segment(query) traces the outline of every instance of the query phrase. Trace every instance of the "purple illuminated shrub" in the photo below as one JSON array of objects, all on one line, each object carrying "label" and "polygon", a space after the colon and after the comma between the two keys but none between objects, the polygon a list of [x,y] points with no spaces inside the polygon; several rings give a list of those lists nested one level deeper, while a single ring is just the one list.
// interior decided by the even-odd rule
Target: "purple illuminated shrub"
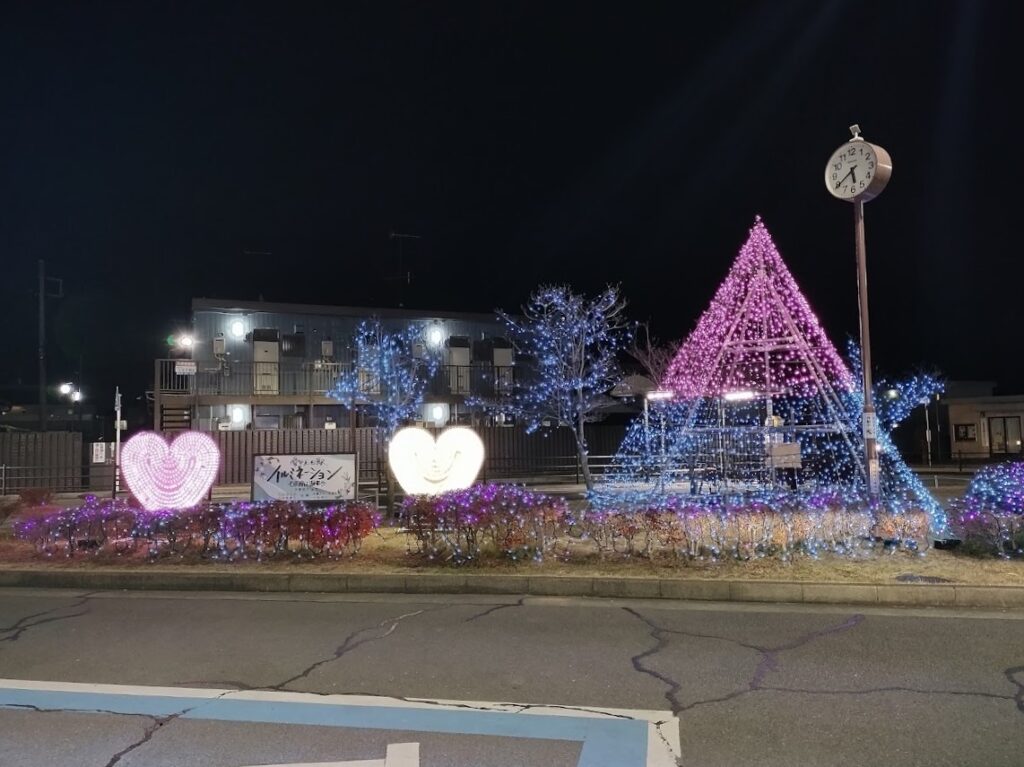
[{"label": "purple illuminated shrub", "polygon": [[71,555],[85,551],[97,554],[125,554],[142,552],[153,558],[191,554],[221,560],[262,559],[274,556],[333,557],[358,551],[360,543],[379,523],[377,512],[370,504],[352,503],[313,508],[298,502],[249,503],[245,502],[198,506],[188,509],[145,510],[123,500],[99,499],[88,495],[83,506],[23,520],[16,525],[15,532],[19,538],[32,542],[41,553]]},{"label": "purple illuminated shrub", "polygon": [[418,552],[429,559],[461,564],[477,560],[484,554],[499,555],[513,560],[540,559],[554,544],[568,513],[568,506],[564,499],[530,491],[519,486],[498,484],[483,484],[433,497],[411,496],[403,503],[401,512]]}]

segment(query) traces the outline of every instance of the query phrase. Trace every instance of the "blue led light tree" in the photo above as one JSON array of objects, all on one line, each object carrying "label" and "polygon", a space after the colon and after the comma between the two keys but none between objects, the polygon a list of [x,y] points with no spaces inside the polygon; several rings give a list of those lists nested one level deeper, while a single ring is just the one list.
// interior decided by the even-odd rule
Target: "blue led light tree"
[{"label": "blue led light tree", "polygon": [[609,286],[596,296],[589,297],[575,293],[567,286],[541,286],[532,294],[521,315],[512,315],[499,310],[498,316],[506,325],[516,349],[531,360],[529,372],[517,376],[513,393],[499,403],[481,402],[485,407],[517,416],[531,432],[546,423],[570,428],[574,436],[582,475],[588,488],[593,488],[593,479],[588,460],[588,448],[585,425],[600,419],[602,409],[614,402],[607,394],[621,376],[618,357],[629,337],[624,301],[617,286]]},{"label": "blue led light tree", "polygon": [[357,408],[373,417],[379,441],[383,444],[387,444],[400,425],[418,417],[430,379],[437,370],[439,361],[437,351],[432,351],[429,344],[421,343],[423,329],[414,325],[401,330],[390,330],[384,327],[379,319],[371,319],[360,324],[353,339],[354,357],[352,365],[341,373],[329,395],[351,411]]}]

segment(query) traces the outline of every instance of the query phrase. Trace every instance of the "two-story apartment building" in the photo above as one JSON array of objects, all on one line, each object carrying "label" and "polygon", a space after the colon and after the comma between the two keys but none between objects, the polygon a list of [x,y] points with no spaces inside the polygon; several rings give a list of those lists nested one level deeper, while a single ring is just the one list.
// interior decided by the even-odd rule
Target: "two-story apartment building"
[{"label": "two-story apartment building", "polygon": [[503,324],[493,315],[411,310],[290,304],[198,298],[193,300],[189,352],[179,357],[156,360],[153,393],[155,430],[187,429],[218,430],[345,427],[351,424],[349,411],[329,395],[341,371],[353,364],[353,337],[360,322],[376,316],[389,329],[421,328],[422,344],[440,354],[442,363],[430,380],[420,420],[435,425],[468,421],[475,415],[468,403],[475,397],[487,397],[509,391],[515,379],[516,361]]}]

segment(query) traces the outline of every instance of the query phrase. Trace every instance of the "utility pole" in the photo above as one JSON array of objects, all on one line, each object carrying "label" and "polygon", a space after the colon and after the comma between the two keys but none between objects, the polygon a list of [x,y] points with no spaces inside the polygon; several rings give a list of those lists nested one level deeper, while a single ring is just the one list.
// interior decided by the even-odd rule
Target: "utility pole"
[{"label": "utility pole", "polygon": [[[45,317],[45,301],[47,297],[56,298],[63,298],[62,280],[46,276],[45,261],[41,259],[38,262],[38,372],[39,380],[38,384],[40,431],[46,431],[47,427],[46,364]],[[48,296],[46,290],[47,279],[57,283],[57,292]]]},{"label": "utility pole", "polygon": [[397,233],[393,231],[389,233],[389,239],[398,241],[397,267],[396,273],[389,278],[399,280],[398,297],[398,303],[399,307],[403,306],[403,291],[401,285],[403,280],[407,286],[411,284],[412,276],[412,271],[404,269],[403,248],[403,244],[404,240],[417,240],[422,238],[418,235]]},{"label": "utility pole", "polygon": [[40,431],[46,431],[47,426],[46,397],[45,330],[45,262],[41,258],[38,263],[38,384]]}]

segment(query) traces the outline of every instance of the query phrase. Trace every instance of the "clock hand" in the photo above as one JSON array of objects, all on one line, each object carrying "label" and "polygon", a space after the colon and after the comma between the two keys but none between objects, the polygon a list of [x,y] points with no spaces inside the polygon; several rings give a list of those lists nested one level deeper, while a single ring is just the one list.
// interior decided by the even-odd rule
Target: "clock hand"
[{"label": "clock hand", "polygon": [[857,166],[851,166],[850,173],[852,177],[852,183],[855,184],[857,183],[856,179],[855,172]]},{"label": "clock hand", "polygon": [[851,175],[853,171],[851,167],[851,170],[841,179],[836,183],[834,189],[838,190],[843,183],[847,177]]}]

